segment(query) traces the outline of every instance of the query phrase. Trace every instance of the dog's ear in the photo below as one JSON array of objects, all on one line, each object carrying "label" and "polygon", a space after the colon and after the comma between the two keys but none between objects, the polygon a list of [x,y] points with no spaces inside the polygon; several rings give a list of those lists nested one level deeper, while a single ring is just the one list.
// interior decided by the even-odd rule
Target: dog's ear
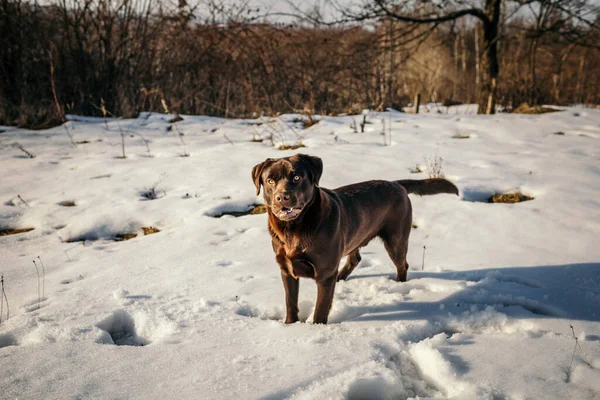
[{"label": "dog's ear", "polygon": [[307,169],[312,178],[313,183],[318,186],[323,170],[323,162],[319,157],[302,154],[297,154],[301,161]]},{"label": "dog's ear", "polygon": [[273,159],[267,159],[265,161],[254,166],[252,170],[252,178],[254,183],[256,187],[256,195],[259,195],[261,186],[263,184],[262,179],[262,174],[264,169],[268,166],[273,163]]}]

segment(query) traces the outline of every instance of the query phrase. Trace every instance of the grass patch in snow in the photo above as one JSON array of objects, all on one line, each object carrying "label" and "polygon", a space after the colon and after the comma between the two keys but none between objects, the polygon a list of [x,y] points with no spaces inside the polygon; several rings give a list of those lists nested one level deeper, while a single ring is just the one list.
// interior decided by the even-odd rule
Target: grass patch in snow
[{"label": "grass patch in snow", "polygon": [[502,193],[495,193],[493,190],[465,188],[463,195],[463,200],[472,202],[491,203],[501,203],[512,204],[531,200],[535,197],[524,194],[519,191],[513,191]]},{"label": "grass patch in snow", "polygon": [[310,114],[304,117],[296,117],[291,120],[292,123],[297,123],[301,124],[303,129],[307,129],[319,123],[322,120],[313,118]]},{"label": "grass patch in snow", "polygon": [[471,135],[467,133],[456,133],[456,134],[451,137],[451,138],[456,139],[467,139],[471,138]]},{"label": "grass patch in snow", "polygon": [[298,144],[288,145],[283,144],[279,146],[280,151],[281,150],[293,150],[306,147],[305,145],[301,143],[296,143]]},{"label": "grass patch in snow", "polygon": [[33,230],[36,229],[32,227],[29,227],[25,228],[0,228],[0,237],[2,236],[6,236],[18,234],[28,232]]},{"label": "grass patch in snow", "polygon": [[126,241],[134,238],[137,237],[137,233],[119,233],[117,234],[116,235],[116,241]]},{"label": "grass patch in snow", "polygon": [[[89,241],[100,240],[125,241],[135,238],[138,236],[139,231],[130,231],[111,233],[109,229],[102,228],[98,229],[92,230],[87,233],[76,236],[66,240],[67,243],[73,243]],[[152,226],[140,227],[144,235],[148,235],[160,232],[158,228]]]},{"label": "grass patch in snow", "polygon": [[220,218],[225,215],[230,215],[235,217],[239,217],[247,215],[252,215],[263,214],[267,212],[267,207],[263,204],[255,204],[246,206],[247,210],[241,210],[237,207],[232,204],[230,209],[226,206],[218,208],[206,214],[215,218]]},{"label": "grass patch in snow", "polygon": [[148,227],[143,227],[141,228],[144,234],[144,235],[148,235],[160,232],[160,230],[159,229],[155,227],[150,226]]},{"label": "grass patch in snow", "polygon": [[515,192],[513,193],[495,194],[490,197],[488,201],[490,203],[505,203],[512,204],[532,200],[534,199],[534,197],[523,194],[519,192]]},{"label": "grass patch in snow", "polygon": [[526,103],[522,103],[520,106],[515,109],[514,109],[513,113],[518,114],[540,114],[558,112],[563,110],[548,107],[538,106],[531,107]]},{"label": "grass patch in snow", "polygon": [[[115,240],[118,241],[124,241],[132,239],[138,236],[138,234],[134,232],[129,232],[131,233],[118,233]],[[141,230],[142,230],[144,235],[149,235],[160,232],[158,228],[150,226],[146,227],[142,227]]]}]

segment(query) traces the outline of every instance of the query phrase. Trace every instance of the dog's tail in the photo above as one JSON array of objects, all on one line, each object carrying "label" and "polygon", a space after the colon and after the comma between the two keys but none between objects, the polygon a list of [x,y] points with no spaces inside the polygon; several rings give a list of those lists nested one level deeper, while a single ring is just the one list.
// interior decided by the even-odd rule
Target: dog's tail
[{"label": "dog's tail", "polygon": [[433,179],[415,180],[400,180],[396,181],[404,187],[409,194],[414,193],[422,196],[425,195],[433,195],[443,193],[454,194],[459,195],[458,189],[455,185],[447,180],[439,178],[431,178]]}]

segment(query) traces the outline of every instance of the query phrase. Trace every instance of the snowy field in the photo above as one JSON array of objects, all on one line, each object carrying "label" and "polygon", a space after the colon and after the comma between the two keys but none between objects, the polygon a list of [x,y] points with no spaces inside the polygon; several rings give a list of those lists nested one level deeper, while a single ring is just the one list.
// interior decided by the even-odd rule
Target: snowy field
[{"label": "snowy field", "polygon": [[[63,126],[35,132],[6,127],[0,128],[0,230],[35,228],[20,234],[0,236],[0,267],[11,315],[4,300],[0,330],[0,398],[5,399],[381,399],[432,398],[477,399],[600,399],[600,110],[573,108],[545,115],[472,115],[474,105],[416,115],[395,112],[369,113],[365,133],[354,133],[352,117],[326,117],[306,131],[287,114],[276,120],[230,120],[189,115],[173,126],[169,115],[147,114],[126,121],[74,118],[66,124],[78,147],[72,146]],[[303,322],[285,326],[283,287],[271,247],[266,214],[214,218],[224,211],[243,211],[263,198],[255,196],[250,169],[265,158],[287,156],[300,152],[322,157],[325,166],[320,186],[331,188],[369,179],[426,179],[434,157],[442,157],[444,175],[459,187],[460,195],[412,196],[415,228],[411,231],[408,283],[394,282],[395,269],[380,242],[374,241],[361,251],[363,259],[348,281],[338,283],[328,326]],[[310,319],[316,295],[314,281],[300,281],[300,320]],[[492,194],[519,190],[535,199],[517,204],[491,204],[486,201]],[[304,142],[300,150],[279,150],[266,138],[273,132],[275,145]],[[382,119],[391,131],[392,145],[383,146]],[[38,280],[33,260],[45,277],[38,299]],[[126,159],[121,158],[120,128],[125,134]],[[161,232],[145,235],[142,227],[155,227]],[[126,241],[114,240],[132,232],[138,236]],[[14,142],[33,155],[30,159]]]}]

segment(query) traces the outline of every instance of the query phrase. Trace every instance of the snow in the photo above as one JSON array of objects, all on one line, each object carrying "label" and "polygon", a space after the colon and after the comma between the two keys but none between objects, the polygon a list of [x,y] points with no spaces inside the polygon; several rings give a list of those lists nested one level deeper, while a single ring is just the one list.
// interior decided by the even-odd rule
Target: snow
[{"label": "snow", "polygon": [[[600,110],[572,107],[552,114],[478,116],[472,104],[445,109],[437,105],[423,105],[429,113],[369,112],[365,133],[353,133],[351,116],[324,118],[306,131],[292,121],[299,115],[282,115],[280,119],[232,120],[189,115],[168,131],[170,115],[144,113],[140,118],[115,120],[70,117],[67,126],[76,142],[88,141],[73,148],[62,126],[39,132],[1,127],[0,229],[32,227],[33,231],[0,237],[0,266],[10,307],[10,319],[4,302],[0,332],[0,386],[3,398],[36,399],[190,398],[341,399],[455,398],[459,399],[600,398],[600,167]],[[267,158],[291,155],[300,152],[321,156],[325,165],[320,186],[331,188],[368,179],[427,179],[427,159],[443,158],[443,173],[459,187],[461,195],[412,196],[415,228],[411,233],[408,283],[393,282],[395,268],[377,239],[362,250],[362,261],[347,282],[338,283],[328,326],[310,324],[317,289],[310,279],[300,282],[300,323],[286,326],[283,288],[272,252],[265,215],[221,216],[223,212],[242,211],[262,202],[250,178],[251,167]],[[491,194],[516,190],[535,198],[515,205],[486,203]],[[294,144],[301,136],[305,149],[281,151],[268,142],[250,142],[254,134],[267,138],[269,129],[276,131],[275,144]],[[383,146],[382,120],[392,124],[392,146]],[[44,288],[38,299],[38,279],[32,260],[45,268]],[[121,160],[121,128],[125,132],[126,158]],[[15,141],[37,157],[31,158],[12,145]],[[138,234],[128,241],[114,241],[126,232]],[[145,235],[142,227],[158,227],[159,233]],[[157,199],[143,197],[153,188]],[[64,201],[74,201],[74,207],[61,206]],[[411,173],[418,164],[423,173]]]}]

